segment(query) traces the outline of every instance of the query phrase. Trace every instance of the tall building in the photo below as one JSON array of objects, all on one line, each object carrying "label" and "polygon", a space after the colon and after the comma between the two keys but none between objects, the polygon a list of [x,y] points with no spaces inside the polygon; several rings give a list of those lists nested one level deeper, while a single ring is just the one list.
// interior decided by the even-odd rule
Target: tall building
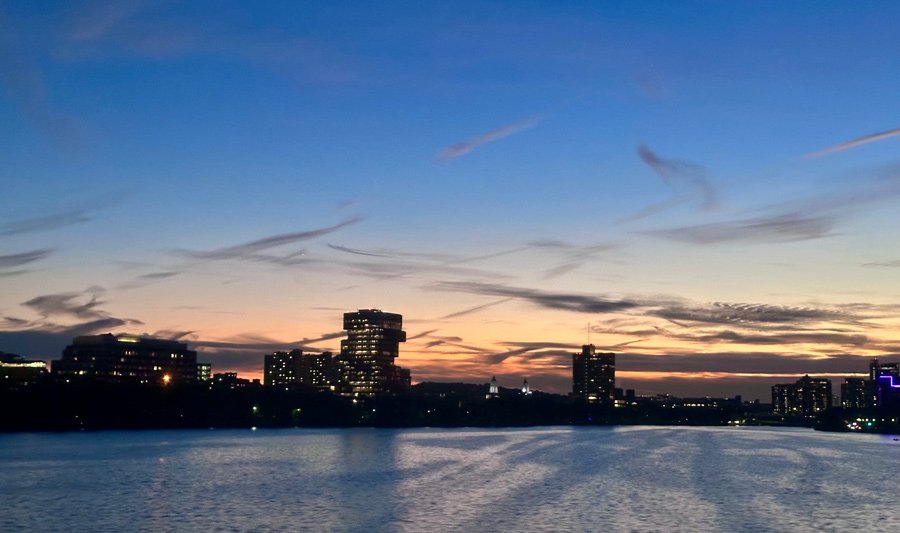
[{"label": "tall building", "polygon": [[900,363],[895,362],[889,363],[880,363],[877,358],[870,359],[868,376],[866,379],[860,378],[846,378],[841,388],[842,407],[849,409],[867,409],[900,406]]},{"label": "tall building", "polygon": [[269,386],[281,386],[288,387],[302,385],[323,389],[333,390],[336,385],[336,370],[332,354],[328,352],[316,353],[305,353],[301,350],[297,349],[288,352],[277,352],[265,356],[264,363],[264,385]]},{"label": "tall building", "polygon": [[772,395],[773,411],[777,414],[802,417],[813,417],[832,407],[832,394],[831,381],[823,378],[812,378],[806,375],[794,383],[774,385],[772,389]]},{"label": "tall building", "polygon": [[176,341],[126,335],[103,334],[99,335],[76,337],[71,344],[64,349],[61,359],[51,363],[52,373],[60,378],[67,379],[85,377],[114,382],[150,384],[193,383],[197,382],[198,372],[195,351],[189,350],[187,345]]},{"label": "tall building", "polygon": [[846,409],[864,409],[874,406],[874,392],[873,381],[861,378],[846,378],[844,383],[841,386],[841,399],[842,407]]},{"label": "tall building", "polygon": [[273,386],[284,387],[294,386],[299,384],[301,371],[300,365],[303,354],[301,350],[294,350],[290,352],[281,351],[265,355],[264,360],[264,385],[271,387]]},{"label": "tall building", "polygon": [[347,339],[341,341],[341,351],[337,363],[340,374],[342,394],[352,396],[369,396],[406,389],[410,386],[410,376],[409,371],[398,366],[394,362],[399,355],[399,344],[406,341],[406,332],[402,330],[402,315],[384,312],[376,309],[365,309],[344,314],[344,328],[347,332]]},{"label": "tall building", "polygon": [[896,406],[900,403],[900,363],[881,363],[876,359],[871,359],[869,368],[871,401],[868,407],[875,407],[879,408],[883,407]]},{"label": "tall building", "polygon": [[331,352],[326,351],[319,353],[312,353],[304,354],[301,359],[300,370],[300,380],[302,384],[321,389],[336,390],[338,378],[334,358]]},{"label": "tall building", "polygon": [[613,402],[615,387],[615,353],[596,352],[594,345],[582,345],[582,352],[573,354],[573,394],[589,402],[607,404]]}]

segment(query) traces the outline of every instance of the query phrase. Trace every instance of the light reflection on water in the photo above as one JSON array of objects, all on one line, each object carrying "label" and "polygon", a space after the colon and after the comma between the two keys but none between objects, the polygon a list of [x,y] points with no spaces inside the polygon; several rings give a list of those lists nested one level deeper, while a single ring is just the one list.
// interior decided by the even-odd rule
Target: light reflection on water
[{"label": "light reflection on water", "polygon": [[624,427],[620,428],[552,428],[499,430],[385,429],[162,431],[0,435],[0,492],[3,498],[0,531],[281,531],[286,530],[379,531],[563,530],[576,531],[807,531],[888,530],[900,526],[894,499],[900,442],[880,436],[819,433],[797,429]]}]

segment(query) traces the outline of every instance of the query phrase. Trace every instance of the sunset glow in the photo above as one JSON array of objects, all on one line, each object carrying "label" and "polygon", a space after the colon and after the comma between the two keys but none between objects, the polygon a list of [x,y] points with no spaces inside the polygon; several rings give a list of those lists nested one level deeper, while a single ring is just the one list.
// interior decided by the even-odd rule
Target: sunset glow
[{"label": "sunset glow", "polygon": [[396,363],[411,370],[412,380],[487,383],[494,374],[501,385],[565,393],[571,389],[572,355],[588,342],[617,355],[617,385],[650,394],[767,396],[770,385],[807,374],[835,378],[864,375],[870,357],[900,357],[900,164],[896,94],[900,94],[900,4],[819,5],[813,24],[805,4],[708,3],[685,9],[669,3],[476,4],[424,11],[415,4],[372,5],[196,3],[186,5],[90,2],[76,12],[64,3],[11,2],[0,9],[0,181],[0,351],[53,360],[75,335],[107,333],[155,336],[187,343],[215,372],[234,371],[251,378],[262,377],[263,355],[278,350],[339,351],[343,312],[375,308],[401,314],[407,337]]}]

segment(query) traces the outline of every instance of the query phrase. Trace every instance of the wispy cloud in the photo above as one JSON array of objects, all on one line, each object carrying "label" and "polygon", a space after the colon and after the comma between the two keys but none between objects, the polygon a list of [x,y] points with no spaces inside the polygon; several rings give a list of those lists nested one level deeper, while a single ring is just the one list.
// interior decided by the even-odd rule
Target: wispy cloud
[{"label": "wispy cloud", "polygon": [[121,2],[89,2],[79,8],[77,16],[67,21],[67,26],[58,30],[63,36],[56,53],[69,59],[92,59],[123,55],[156,60],[161,58],[180,57],[195,54],[216,55],[227,60],[245,62],[270,68],[286,76],[299,81],[332,84],[354,82],[360,77],[363,65],[329,44],[326,40],[287,34],[281,27],[258,27],[252,30],[229,23],[227,19],[206,14],[158,9],[159,2],[131,1],[125,0]]},{"label": "wispy cloud", "polygon": [[572,244],[557,240],[542,240],[528,243],[527,249],[535,249],[548,251],[561,256],[562,260],[555,266],[545,270],[540,278],[547,280],[561,276],[580,267],[601,253],[618,248],[616,244],[605,243],[585,246]]},{"label": "wispy cloud", "polygon": [[[97,297],[105,291],[98,287],[80,293],[76,292],[59,293],[37,296],[22,303],[22,305],[30,308],[43,317],[58,315],[69,315],[84,319],[106,318],[107,314],[98,309],[105,303]],[[88,301],[78,302],[79,299],[83,299],[88,296]]]},{"label": "wispy cloud", "polygon": [[664,229],[647,231],[642,233],[667,239],[695,244],[712,244],[728,242],[785,242],[815,239],[829,236],[836,223],[835,217],[830,215],[806,215],[799,213],[789,213],[765,216]]},{"label": "wispy cloud", "polygon": [[178,275],[181,273],[178,271],[165,271],[163,272],[156,272],[144,274],[136,277],[139,279],[148,280],[156,280],[167,279]]},{"label": "wispy cloud", "polygon": [[665,372],[714,372],[739,373],[757,373],[763,370],[768,373],[818,374],[827,373],[853,373],[862,371],[866,368],[867,358],[856,355],[842,354],[826,357],[798,354],[783,355],[778,353],[758,352],[709,352],[711,353],[670,354],[651,355],[627,353],[617,355],[617,370],[630,371]]},{"label": "wispy cloud", "polygon": [[0,256],[0,268],[6,268],[15,267],[38,261],[44,259],[54,251],[50,249],[39,249],[31,251],[15,254]]},{"label": "wispy cloud", "polygon": [[840,309],[827,309],[808,307],[797,307],[750,303],[730,303],[718,302],[707,306],[667,305],[646,311],[646,315],[658,317],[682,326],[686,323],[719,324],[784,324],[811,323],[828,321],[857,322],[859,317]]},{"label": "wispy cloud", "polygon": [[505,298],[500,300],[454,312],[444,316],[440,317],[439,320],[449,319],[467,315],[501,304],[507,302],[511,300],[511,298]]},{"label": "wispy cloud", "polygon": [[805,159],[811,159],[850,149],[859,146],[886,139],[898,136],[900,136],[900,128],[898,128],[856,138],[849,141],[828,147],[818,151],[809,153],[804,156]]},{"label": "wispy cloud", "polygon": [[[763,215],[643,232],[646,234],[673,240],[698,244],[712,244],[728,242],[782,242],[817,239],[833,235],[833,231],[841,221],[858,212],[863,208],[889,202],[900,197],[900,167],[894,164],[854,173],[852,184],[822,192],[805,198],[777,203],[759,208]],[[851,183],[848,179],[841,183]]]},{"label": "wispy cloud", "polygon": [[82,134],[76,120],[55,108],[50,99],[43,73],[36,59],[32,57],[30,48],[23,43],[17,27],[0,5],[0,84],[19,113],[29,121],[39,131],[49,139],[64,153],[71,155],[80,152],[82,144]]},{"label": "wispy cloud", "polygon": [[281,341],[258,335],[250,334],[239,335],[222,340],[207,340],[199,339],[191,341],[191,345],[196,347],[235,350],[252,350],[257,352],[257,356],[263,353],[297,348],[302,349],[310,349],[310,345],[342,337],[346,334],[342,331],[322,334],[316,337],[289,341]]},{"label": "wispy cloud", "polygon": [[669,333],[665,336],[700,343],[727,343],[743,345],[788,345],[803,344],[830,345],[856,347],[863,347],[870,343],[870,338],[862,334],[850,334],[819,332],[804,333],[792,332],[780,332],[771,334],[745,333],[732,330],[723,330],[714,332],[697,334],[683,333],[673,334]]},{"label": "wispy cloud", "polygon": [[453,159],[464,155],[470,152],[479,146],[502,139],[511,135],[531,128],[538,124],[543,117],[539,115],[537,115],[497,128],[463,142],[452,145],[444,149],[438,154],[437,159],[444,161]]},{"label": "wispy cloud", "polygon": [[650,205],[623,220],[625,222],[642,219],[676,206],[690,202],[696,202],[701,210],[711,210],[718,206],[719,200],[719,191],[708,179],[706,169],[690,162],[661,158],[645,145],[640,145],[637,150],[640,159],[660,177],[662,181],[673,189],[673,195],[670,199]]},{"label": "wispy cloud", "polygon": [[617,312],[639,307],[640,303],[625,299],[616,299],[597,296],[569,293],[555,293],[526,288],[475,282],[439,282],[430,287],[437,290],[497,296],[523,300],[547,308],[588,313],[604,313]]},{"label": "wispy cloud", "polygon": [[900,260],[890,260],[892,261],[871,262],[863,264],[863,266],[868,267],[881,267],[896,268],[900,268]]},{"label": "wispy cloud", "polygon": [[[205,261],[228,260],[240,259],[245,260],[258,260],[262,257],[269,258],[269,256],[259,256],[258,253],[266,250],[313,239],[332,233],[360,221],[360,217],[354,217],[334,225],[314,230],[275,235],[240,244],[208,251],[178,250],[174,252],[178,255],[192,259]],[[293,254],[289,256],[283,256],[275,259],[283,260],[295,258]]]},{"label": "wispy cloud", "polygon": [[90,221],[92,219],[87,215],[88,209],[78,209],[74,210],[10,222],[0,223],[0,236],[8,236],[26,233],[51,230],[71,225]]},{"label": "wispy cloud", "polygon": [[349,247],[331,244],[326,244],[329,248],[351,254],[372,257],[380,257],[384,258],[393,256],[387,253],[381,253],[359,249],[351,248]]}]

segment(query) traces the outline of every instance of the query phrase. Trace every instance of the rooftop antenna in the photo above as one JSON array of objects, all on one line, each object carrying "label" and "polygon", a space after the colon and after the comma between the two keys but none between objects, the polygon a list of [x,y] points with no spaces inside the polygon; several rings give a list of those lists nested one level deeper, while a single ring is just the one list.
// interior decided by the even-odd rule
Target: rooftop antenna
[{"label": "rooftop antenna", "polygon": [[589,321],[587,324],[587,335],[588,345],[590,345],[591,338],[591,324]]}]

